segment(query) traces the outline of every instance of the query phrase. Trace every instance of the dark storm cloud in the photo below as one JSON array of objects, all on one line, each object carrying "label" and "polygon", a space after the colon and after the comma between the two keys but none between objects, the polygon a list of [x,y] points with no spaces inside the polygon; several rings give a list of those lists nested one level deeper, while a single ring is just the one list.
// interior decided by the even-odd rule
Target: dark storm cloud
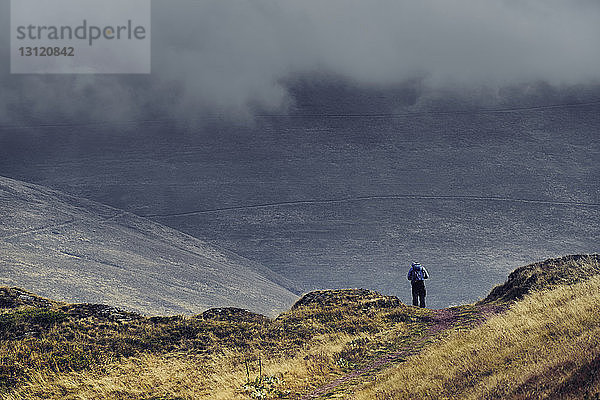
[{"label": "dark storm cloud", "polygon": [[[395,0],[296,0],[292,1],[176,0],[153,2],[152,50],[153,54],[152,76],[21,76],[8,74],[8,56],[2,66],[0,103],[3,123],[61,118],[72,120],[128,120],[160,115],[186,119],[197,119],[204,111],[243,116],[258,110],[273,112],[283,111],[292,102],[286,85],[293,76],[326,73],[366,86],[383,87],[420,79],[423,87],[433,90],[468,90],[484,87],[490,89],[542,81],[552,86],[586,85],[600,81],[600,2],[589,0],[436,0],[405,1]],[[8,0],[0,0],[1,24],[9,26]],[[1,42],[3,54],[7,54],[8,40],[5,36]]]}]

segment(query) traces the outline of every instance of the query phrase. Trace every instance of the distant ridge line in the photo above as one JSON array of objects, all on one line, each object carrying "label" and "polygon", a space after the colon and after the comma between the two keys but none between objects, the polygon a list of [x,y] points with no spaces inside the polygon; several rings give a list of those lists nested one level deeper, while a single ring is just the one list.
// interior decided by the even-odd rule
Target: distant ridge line
[{"label": "distant ridge line", "polygon": [[596,105],[600,104],[600,100],[577,103],[563,103],[523,107],[496,108],[488,109],[458,110],[443,110],[421,111],[398,113],[341,113],[337,114],[333,113],[293,114],[265,114],[257,115],[257,117],[269,118],[284,117],[296,118],[311,117],[340,118],[346,117],[351,118],[398,118],[422,115],[441,115],[464,114],[506,113],[514,112],[529,111],[563,108],[570,108],[584,106]]},{"label": "distant ridge line", "polygon": [[345,203],[378,200],[454,200],[507,202],[549,205],[580,207],[600,207],[600,203],[577,202],[571,201],[558,201],[531,199],[503,197],[489,196],[448,195],[392,195],[370,196],[364,196],[335,199],[313,200],[304,200],[277,202],[251,205],[235,206],[176,213],[139,215],[145,218],[155,218],[178,217],[221,212],[250,209],[272,208],[276,207],[285,206]]},{"label": "distant ridge line", "polygon": [[[496,113],[506,113],[552,109],[569,108],[596,105],[600,105],[600,99],[595,101],[575,103],[562,103],[523,107],[494,108],[490,109],[456,110],[418,111],[399,113],[310,113],[261,114],[254,115],[255,118],[308,118],[312,117],[333,118],[400,118],[423,115],[477,114]],[[50,128],[85,127],[120,125],[149,124],[162,124],[183,122],[176,119],[149,119],[145,120],[105,121],[74,123],[49,123],[34,125],[8,125],[0,126],[0,130],[21,129]],[[208,115],[201,120],[223,120],[227,117],[223,115]],[[200,119],[183,121],[184,122],[200,122]]]}]

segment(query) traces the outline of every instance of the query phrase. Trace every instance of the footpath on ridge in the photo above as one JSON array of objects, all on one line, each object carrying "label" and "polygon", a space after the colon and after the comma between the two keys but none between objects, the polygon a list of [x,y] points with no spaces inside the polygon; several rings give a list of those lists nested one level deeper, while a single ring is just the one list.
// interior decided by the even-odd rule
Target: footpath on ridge
[{"label": "footpath on ridge", "polygon": [[[331,398],[352,399],[353,389],[378,373],[384,369],[396,363],[403,362],[408,357],[418,353],[423,349],[425,344],[435,338],[442,333],[455,326],[459,319],[460,308],[446,308],[448,309],[433,310],[432,323],[423,334],[406,343],[397,351],[390,353],[371,361],[362,367],[338,378],[300,397],[300,400],[309,400],[323,398]],[[479,308],[478,317],[475,323],[482,323],[492,315],[502,312],[506,307],[491,305],[484,305]]]}]

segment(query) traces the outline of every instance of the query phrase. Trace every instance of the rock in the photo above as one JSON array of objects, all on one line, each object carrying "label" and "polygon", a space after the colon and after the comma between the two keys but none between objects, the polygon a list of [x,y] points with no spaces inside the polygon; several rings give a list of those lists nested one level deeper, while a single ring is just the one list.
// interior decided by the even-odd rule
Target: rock
[{"label": "rock", "polygon": [[62,306],[61,310],[72,316],[80,319],[93,317],[115,322],[123,322],[137,320],[143,318],[141,315],[119,309],[118,308],[100,304],[95,304],[84,303],[80,304],[75,304]]},{"label": "rock", "polygon": [[355,305],[365,309],[378,308],[391,308],[396,307],[402,304],[398,298],[394,296],[385,296],[373,291],[362,289],[343,289],[341,290],[330,290],[314,291],[306,294],[293,305],[292,309],[304,306],[316,305],[323,306],[346,305]]},{"label": "rock", "polygon": [[49,308],[59,303],[48,300],[18,288],[0,287],[0,308],[15,308],[23,306],[29,306],[41,308]]}]

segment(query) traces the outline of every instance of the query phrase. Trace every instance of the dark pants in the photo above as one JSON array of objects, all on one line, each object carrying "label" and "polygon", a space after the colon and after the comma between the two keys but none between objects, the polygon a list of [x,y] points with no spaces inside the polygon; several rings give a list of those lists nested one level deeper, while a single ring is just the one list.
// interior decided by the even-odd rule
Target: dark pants
[{"label": "dark pants", "polygon": [[413,305],[415,306],[419,306],[423,308],[425,307],[425,301],[426,291],[424,281],[413,281],[415,282],[411,282],[412,286],[412,291]]}]

